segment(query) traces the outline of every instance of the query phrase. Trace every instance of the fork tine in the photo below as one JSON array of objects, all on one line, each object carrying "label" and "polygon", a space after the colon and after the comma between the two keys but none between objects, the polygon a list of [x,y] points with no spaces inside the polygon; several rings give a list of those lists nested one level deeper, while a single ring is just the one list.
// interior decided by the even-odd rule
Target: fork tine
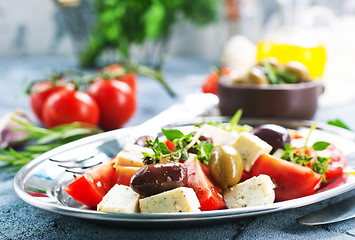
[{"label": "fork tine", "polygon": [[91,155],[91,156],[81,159],[74,159],[76,158],[70,159],[61,159],[63,160],[57,159],[49,158],[50,161],[55,162],[61,163],[70,162],[74,162],[76,163],[85,161],[90,159],[94,157],[94,155]]},{"label": "fork tine", "polygon": [[98,161],[100,162],[93,163],[89,165],[81,165],[83,166],[77,165],[70,166],[68,165],[64,165],[58,164],[59,167],[62,167],[68,169],[76,169],[74,168],[86,169],[91,168],[98,165],[102,163],[102,161]]}]

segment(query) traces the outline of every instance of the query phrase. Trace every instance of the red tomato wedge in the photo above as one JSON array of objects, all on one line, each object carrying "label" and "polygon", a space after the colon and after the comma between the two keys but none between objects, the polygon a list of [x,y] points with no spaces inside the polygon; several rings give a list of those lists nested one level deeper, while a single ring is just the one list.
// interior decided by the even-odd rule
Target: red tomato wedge
[{"label": "red tomato wedge", "polygon": [[103,197],[113,186],[116,182],[115,171],[112,161],[108,161],[97,166],[93,168],[90,172],[86,173],[82,176],[67,186],[65,190],[70,196],[78,202],[85,205],[95,207],[100,203]]},{"label": "red tomato wedge", "polygon": [[262,154],[256,161],[253,166],[252,171],[253,176],[257,176],[261,174],[266,174],[271,178],[275,185],[275,197],[277,201],[283,201],[297,198],[302,197],[313,194],[317,189],[319,189],[322,182],[322,175],[316,173],[310,169],[294,163],[278,158],[272,156],[268,154]]},{"label": "red tomato wedge", "polygon": [[188,177],[188,182],[187,187],[193,188],[201,205],[200,209],[203,211],[212,210],[216,210],[221,209],[226,207],[224,200],[219,190],[211,181],[206,175],[203,170],[203,166],[201,162],[195,158],[191,158],[185,162],[187,167]]}]

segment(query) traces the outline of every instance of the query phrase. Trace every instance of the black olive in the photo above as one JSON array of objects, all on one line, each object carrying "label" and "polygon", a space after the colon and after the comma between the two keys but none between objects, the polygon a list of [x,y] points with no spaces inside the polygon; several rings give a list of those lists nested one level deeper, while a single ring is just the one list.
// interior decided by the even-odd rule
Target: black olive
[{"label": "black olive", "polygon": [[162,163],[148,165],[141,168],[132,176],[130,184],[131,188],[140,195],[145,197],[160,193],[164,191],[171,190],[180,187],[186,186],[187,182],[187,169],[185,165],[180,163],[172,162]]},{"label": "black olive", "polygon": [[290,137],[289,133],[287,129],[279,125],[273,124],[266,124],[255,127],[252,131],[252,133],[269,144],[274,148],[271,152],[271,154],[275,152],[278,149],[284,149],[286,143],[290,144]]}]

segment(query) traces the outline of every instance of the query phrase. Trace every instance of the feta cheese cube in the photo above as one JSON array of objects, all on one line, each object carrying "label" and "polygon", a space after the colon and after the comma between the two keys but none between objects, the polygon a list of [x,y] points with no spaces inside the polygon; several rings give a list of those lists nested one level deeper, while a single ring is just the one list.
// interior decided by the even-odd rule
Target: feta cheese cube
[{"label": "feta cheese cube", "polygon": [[99,211],[109,212],[130,213],[134,213],[138,212],[138,206],[139,194],[133,191],[130,187],[116,184],[110,190],[103,198],[102,201],[98,204],[97,209]]},{"label": "feta cheese cube", "polygon": [[272,151],[272,146],[267,143],[258,137],[250,133],[246,132],[242,132],[239,136],[237,140],[232,145],[239,153],[241,156],[243,160],[243,166],[245,170],[249,172],[251,170],[252,166],[259,156],[265,153],[270,153],[271,149]]},{"label": "feta cheese cube", "polygon": [[167,191],[148,197],[139,200],[140,211],[143,213],[163,213],[184,212],[199,212],[200,204],[196,195],[192,188],[180,187],[175,189]]},{"label": "feta cheese cube", "polygon": [[227,208],[235,208],[256,206],[270,204],[274,202],[275,198],[274,185],[270,177],[262,174],[257,177],[253,177],[228,189],[224,193],[224,198]]},{"label": "feta cheese cube", "polygon": [[236,141],[239,135],[237,132],[230,132],[215,126],[208,124],[204,124],[200,127],[199,132],[199,133],[209,135],[207,136],[211,137],[214,145],[225,145],[225,144],[229,145]]},{"label": "feta cheese cube", "polygon": [[115,162],[115,166],[127,166],[142,167],[144,166],[143,159],[144,157],[142,152],[146,152],[152,154],[153,154],[153,150],[149,148],[140,146],[135,144],[129,144],[124,147],[116,156]]}]

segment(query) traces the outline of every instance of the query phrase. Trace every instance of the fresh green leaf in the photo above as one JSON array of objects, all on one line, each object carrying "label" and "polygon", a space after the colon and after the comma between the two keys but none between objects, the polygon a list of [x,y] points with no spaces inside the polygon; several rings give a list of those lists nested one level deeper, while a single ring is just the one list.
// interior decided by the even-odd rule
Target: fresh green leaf
[{"label": "fresh green leaf", "polygon": [[184,136],[184,135],[180,130],[174,129],[162,129],[162,133],[165,135],[168,140],[172,141],[176,139],[183,138]]},{"label": "fresh green leaf", "polygon": [[330,143],[322,141],[319,141],[317,142],[312,145],[312,148],[316,151],[321,151],[326,149],[330,144]]},{"label": "fresh green leaf", "polygon": [[344,122],[339,119],[335,119],[333,120],[329,120],[327,123],[330,125],[336,126],[342,128],[346,129],[351,131],[351,130]]}]

